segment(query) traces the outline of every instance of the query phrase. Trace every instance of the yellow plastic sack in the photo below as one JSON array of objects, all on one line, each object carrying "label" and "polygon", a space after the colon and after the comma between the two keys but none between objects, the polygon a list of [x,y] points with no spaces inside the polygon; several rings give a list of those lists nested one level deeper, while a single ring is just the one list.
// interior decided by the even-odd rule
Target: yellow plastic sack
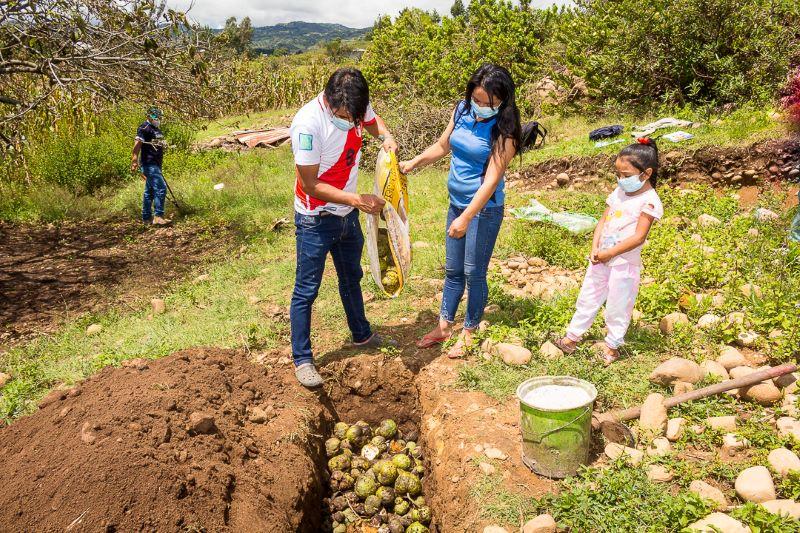
[{"label": "yellow plastic sack", "polygon": [[374,194],[384,198],[386,203],[380,215],[366,215],[366,242],[371,274],[376,284],[387,296],[394,297],[398,296],[410,274],[411,264],[411,248],[408,215],[409,205],[406,176],[400,172],[396,155],[382,150],[378,154],[375,173]]}]

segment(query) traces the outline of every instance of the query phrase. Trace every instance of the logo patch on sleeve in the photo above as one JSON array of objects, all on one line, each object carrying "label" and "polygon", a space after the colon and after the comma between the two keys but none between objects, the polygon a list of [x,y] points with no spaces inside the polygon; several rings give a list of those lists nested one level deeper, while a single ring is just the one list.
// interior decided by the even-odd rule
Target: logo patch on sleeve
[{"label": "logo patch on sleeve", "polygon": [[310,151],[313,149],[313,135],[300,133],[299,136],[299,150]]}]

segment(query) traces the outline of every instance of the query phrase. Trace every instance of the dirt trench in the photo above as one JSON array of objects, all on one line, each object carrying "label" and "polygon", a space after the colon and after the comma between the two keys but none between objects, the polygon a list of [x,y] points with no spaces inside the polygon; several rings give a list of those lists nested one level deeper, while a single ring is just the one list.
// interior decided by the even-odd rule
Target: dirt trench
[{"label": "dirt trench", "polygon": [[68,390],[56,390],[42,400],[39,410],[0,430],[0,483],[14,489],[0,491],[0,531],[280,531],[319,532],[325,515],[322,502],[327,493],[324,442],[336,421],[377,423],[384,418],[394,418],[402,430],[419,430],[426,463],[423,491],[434,513],[432,532],[479,531],[484,524],[469,491],[483,476],[477,464],[482,456],[477,447],[493,446],[507,456],[494,462],[507,489],[536,497],[553,489],[552,483],[534,475],[521,464],[515,402],[494,402],[481,393],[456,391],[452,386],[459,363],[440,358],[424,364],[400,356],[356,355],[329,362],[322,371],[327,381],[323,390],[310,392],[297,384],[290,365],[280,363],[277,356],[263,364],[251,362],[240,350],[192,349],[157,360],[130,360],[120,368],[109,367]]}]

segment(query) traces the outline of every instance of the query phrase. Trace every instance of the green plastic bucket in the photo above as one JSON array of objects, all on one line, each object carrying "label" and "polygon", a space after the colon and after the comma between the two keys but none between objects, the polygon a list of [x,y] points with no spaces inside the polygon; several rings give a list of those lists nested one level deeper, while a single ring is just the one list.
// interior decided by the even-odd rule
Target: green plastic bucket
[{"label": "green plastic bucket", "polygon": [[[542,376],[529,379],[519,385],[516,392],[520,403],[520,422],[523,444],[522,460],[524,464],[537,474],[552,478],[563,478],[575,474],[580,466],[587,463],[591,442],[591,423],[593,406],[597,393],[596,386],[586,381],[568,376]],[[571,409],[547,409],[528,405],[524,399],[529,392],[545,385],[575,386],[582,389],[588,393],[590,400],[585,404]]]}]

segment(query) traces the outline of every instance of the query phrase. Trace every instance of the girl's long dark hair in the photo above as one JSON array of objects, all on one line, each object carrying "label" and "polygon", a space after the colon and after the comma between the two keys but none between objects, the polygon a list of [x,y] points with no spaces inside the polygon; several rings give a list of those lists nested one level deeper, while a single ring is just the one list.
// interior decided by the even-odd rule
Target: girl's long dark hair
[{"label": "girl's long dark hair", "polygon": [[508,70],[501,66],[487,63],[478,68],[472,75],[468,82],[464,99],[465,104],[456,120],[472,111],[472,96],[475,89],[481,86],[489,95],[491,100],[490,105],[494,107],[501,102],[495,123],[492,128],[491,133],[492,152],[499,154],[505,150],[505,141],[510,138],[517,153],[523,149],[522,130],[519,111],[515,99],[515,85],[511,75]]}]

